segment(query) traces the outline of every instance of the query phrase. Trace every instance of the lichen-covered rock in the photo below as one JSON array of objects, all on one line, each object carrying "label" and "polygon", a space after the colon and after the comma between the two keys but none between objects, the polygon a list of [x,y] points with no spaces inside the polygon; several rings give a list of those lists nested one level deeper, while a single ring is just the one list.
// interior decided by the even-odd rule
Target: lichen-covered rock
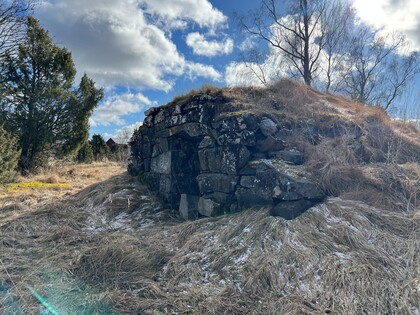
[{"label": "lichen-covered rock", "polygon": [[242,206],[250,206],[254,204],[268,204],[275,205],[285,201],[310,200],[316,203],[326,197],[323,191],[314,183],[308,179],[309,174],[304,171],[302,167],[297,168],[293,168],[285,163],[279,161],[263,160],[257,160],[250,163],[247,170],[247,175],[242,176],[240,180],[239,186],[236,190],[236,196],[238,203]]},{"label": "lichen-covered rock", "polygon": [[147,110],[144,124],[136,132],[131,143],[132,153],[129,170],[132,175],[141,175],[151,190],[156,191],[165,201],[169,207],[178,209],[181,217],[187,220],[196,218],[200,215],[205,216],[213,216],[236,211],[254,205],[273,205],[273,215],[280,215],[286,218],[291,218],[303,212],[310,206],[322,200],[324,196],[309,174],[304,171],[302,165],[304,158],[303,154],[288,149],[281,136],[281,131],[274,121],[266,117],[260,118],[255,114],[246,112],[233,115],[219,116],[220,108],[230,100],[224,98],[207,95],[196,95],[185,101]]},{"label": "lichen-covered rock", "polygon": [[277,130],[277,125],[274,121],[269,118],[264,117],[261,121],[259,127],[260,125],[260,129],[263,135],[267,137],[273,135]]}]

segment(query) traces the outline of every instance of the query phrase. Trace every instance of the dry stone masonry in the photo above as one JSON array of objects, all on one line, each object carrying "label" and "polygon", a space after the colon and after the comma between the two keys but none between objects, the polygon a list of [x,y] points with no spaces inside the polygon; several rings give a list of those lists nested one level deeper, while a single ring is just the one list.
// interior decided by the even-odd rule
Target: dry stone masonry
[{"label": "dry stone masonry", "polygon": [[294,218],[324,199],[325,195],[310,178],[303,168],[304,156],[301,152],[287,148],[281,138],[282,131],[273,120],[267,117],[260,117],[250,112],[228,113],[220,114],[220,109],[228,101],[224,98],[207,95],[196,95],[183,102],[173,103],[146,111],[144,123],[135,133],[131,144],[132,154],[129,170],[131,174],[141,176],[151,189],[159,194],[170,208],[179,209],[180,216],[185,219],[194,219],[200,216],[212,216],[236,212],[255,205],[272,205],[272,214],[289,219]]}]

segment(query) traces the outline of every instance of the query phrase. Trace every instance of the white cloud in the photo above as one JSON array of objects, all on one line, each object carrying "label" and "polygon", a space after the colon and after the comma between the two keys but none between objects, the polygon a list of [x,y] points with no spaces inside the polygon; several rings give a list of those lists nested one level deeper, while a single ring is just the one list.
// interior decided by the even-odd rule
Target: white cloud
[{"label": "white cloud", "polygon": [[89,121],[88,122],[90,127],[96,127],[97,125],[96,121],[91,117],[89,117]]},{"label": "white cloud", "polygon": [[123,118],[124,116],[137,113],[143,110],[149,106],[154,105],[154,102],[151,101],[141,93],[124,93],[126,94],[108,96],[103,103],[94,113],[92,118],[90,122],[92,126],[96,126],[100,125],[107,126],[111,124],[122,125],[126,124]]},{"label": "white cloud", "polygon": [[228,65],[225,70],[225,81],[228,86],[261,86],[272,83],[280,79],[280,78],[288,76],[289,67],[287,66],[286,61],[276,49],[270,49],[268,56],[264,60],[260,60],[251,62],[233,62]]},{"label": "white cloud", "polygon": [[177,21],[178,23],[187,20],[191,20],[198,24],[201,27],[206,27],[214,30],[221,27],[225,27],[227,22],[227,17],[221,12],[213,7],[211,3],[207,0],[144,0],[148,11],[161,17],[170,23]]},{"label": "white cloud", "polygon": [[199,63],[189,63],[186,67],[186,68],[185,72],[189,75],[187,76],[192,80],[196,78],[198,76],[211,78],[216,81],[220,81],[222,79],[222,75],[216,70],[211,66],[204,65]]},{"label": "white cloud", "polygon": [[398,31],[404,34],[412,44],[414,49],[418,51],[420,50],[420,5],[418,4],[418,0],[407,0],[403,1],[399,0],[379,0],[373,1],[359,0],[355,0],[354,5],[358,15],[364,22],[377,28],[385,27],[386,31]]},{"label": "white cloud", "polygon": [[257,67],[257,64],[246,64],[242,62],[232,62],[226,67],[225,74],[225,81],[228,86],[262,86],[262,81],[258,79],[258,78],[255,74],[250,67],[251,66]]},{"label": "white cloud", "polygon": [[187,35],[186,41],[187,45],[193,49],[193,53],[197,55],[207,56],[210,57],[220,55],[225,55],[230,54],[233,50],[233,39],[227,38],[222,41],[211,40],[207,40],[205,36],[197,32],[194,32]]},{"label": "white cloud", "polygon": [[[187,60],[179,51],[165,30],[153,24],[146,18],[144,5],[147,4],[147,10],[151,10],[163,17],[167,16],[173,19],[171,23],[176,27],[181,27],[186,24],[184,20],[194,21],[201,26],[215,27],[225,22],[226,18],[222,13],[214,9],[207,0],[193,1],[166,1],[118,0],[48,0],[43,2],[36,13],[43,26],[48,29],[56,42],[64,45],[71,51],[79,73],[85,72],[95,80],[99,85],[110,87],[117,85],[124,86],[132,86],[139,89],[148,88],[163,90],[167,91],[173,86],[175,77],[188,73],[192,77],[201,76],[213,80],[221,75],[214,69],[207,65],[201,66],[209,68],[209,71],[194,72],[195,69],[202,70]],[[203,4],[199,12],[197,4]],[[174,11],[169,12],[172,7]]]},{"label": "white cloud", "polygon": [[245,52],[255,48],[257,45],[254,38],[252,37],[247,37],[238,47],[240,51]]}]

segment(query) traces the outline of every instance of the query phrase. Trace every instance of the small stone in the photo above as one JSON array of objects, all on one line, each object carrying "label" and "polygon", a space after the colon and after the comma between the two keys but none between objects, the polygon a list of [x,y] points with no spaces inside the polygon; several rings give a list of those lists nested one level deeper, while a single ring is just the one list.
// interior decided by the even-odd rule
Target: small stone
[{"label": "small stone", "polygon": [[261,121],[259,126],[261,131],[263,135],[267,137],[273,135],[277,130],[277,125],[274,121],[269,118],[263,118]]}]

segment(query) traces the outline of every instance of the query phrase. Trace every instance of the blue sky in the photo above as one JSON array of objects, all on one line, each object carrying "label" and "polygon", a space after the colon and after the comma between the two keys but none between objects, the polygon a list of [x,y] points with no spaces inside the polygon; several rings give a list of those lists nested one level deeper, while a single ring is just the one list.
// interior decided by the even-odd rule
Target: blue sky
[{"label": "blue sky", "polygon": [[[235,12],[244,13],[259,6],[259,1],[253,0],[43,0],[36,11],[36,16],[54,39],[56,43],[69,49],[72,53],[78,72],[78,79],[86,72],[98,85],[105,88],[105,97],[91,118],[91,133],[100,133],[106,138],[117,135],[120,131],[130,131],[144,119],[144,112],[147,108],[167,103],[175,96],[187,93],[191,89],[207,84],[222,86],[243,83],[243,79],[233,70],[232,65],[237,62],[240,49],[246,46],[246,38],[239,33],[233,14]],[[414,47],[419,51],[420,45],[420,7],[415,0],[378,0],[374,1],[354,0],[359,16],[365,21],[376,27],[399,28],[412,42]]]}]

